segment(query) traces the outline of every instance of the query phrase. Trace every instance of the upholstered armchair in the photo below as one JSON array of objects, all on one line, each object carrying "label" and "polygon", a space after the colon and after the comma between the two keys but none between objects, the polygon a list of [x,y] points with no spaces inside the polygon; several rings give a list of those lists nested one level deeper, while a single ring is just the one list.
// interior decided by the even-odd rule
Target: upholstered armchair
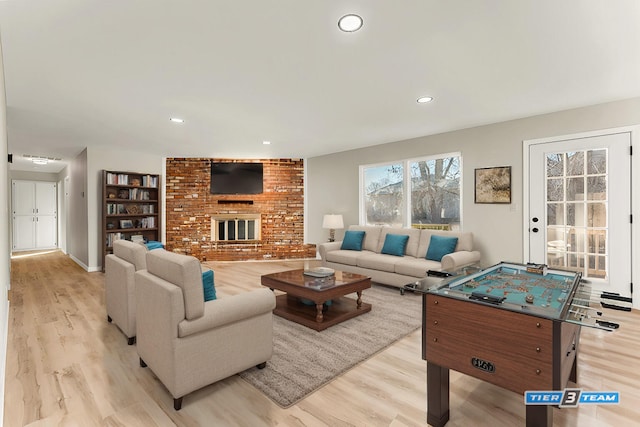
[{"label": "upholstered armchair", "polygon": [[275,306],[275,295],[267,288],[205,302],[200,263],[196,258],[166,251],[150,251],[147,255],[147,270],[136,271],[137,329],[137,349],[142,368],[148,366],[168,390],[174,400],[174,410],[180,410],[184,395],[254,366],[262,369],[273,354],[273,328],[272,311]]},{"label": "upholstered armchair", "polygon": [[129,346],[135,342],[136,328],[135,280],[134,274],[138,270],[146,269],[146,255],[148,251],[145,246],[125,240],[118,240],[113,243],[113,253],[105,256],[105,295],[107,315],[107,320],[118,326],[127,338]]}]

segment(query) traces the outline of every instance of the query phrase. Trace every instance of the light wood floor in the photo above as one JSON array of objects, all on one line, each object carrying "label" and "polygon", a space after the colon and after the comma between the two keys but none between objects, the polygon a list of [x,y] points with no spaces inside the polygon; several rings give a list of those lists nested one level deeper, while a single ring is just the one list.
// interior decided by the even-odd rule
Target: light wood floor
[{"label": "light wood floor", "polygon": [[[12,264],[4,426],[348,426],[426,426],[426,366],[422,359],[419,330],[341,376],[293,407],[283,410],[239,377],[234,376],[186,396],[181,411],[173,411],[171,396],[147,369],[140,368],[135,346],[127,346],[125,337],[114,325],[107,323],[104,301],[104,274],[87,273],[60,252],[13,258]],[[616,406],[582,406],[577,409],[554,409],[555,426],[623,426],[638,425],[640,418],[640,313],[607,312],[608,316],[622,325],[618,331],[611,333],[582,328],[578,374],[579,386],[590,391],[620,391],[621,404]],[[506,426],[525,425],[523,397],[458,373],[451,372],[451,419],[447,426]],[[301,262],[241,262],[237,263],[208,263],[215,271],[217,292],[223,297],[261,286],[259,275],[301,266]],[[420,298],[411,293],[406,298]]]}]

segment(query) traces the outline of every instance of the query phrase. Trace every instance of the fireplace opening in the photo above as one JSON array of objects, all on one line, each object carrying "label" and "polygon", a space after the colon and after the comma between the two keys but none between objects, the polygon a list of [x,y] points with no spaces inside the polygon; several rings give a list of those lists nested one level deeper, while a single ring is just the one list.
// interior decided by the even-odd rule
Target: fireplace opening
[{"label": "fireplace opening", "polygon": [[211,219],[212,241],[249,241],[260,240],[260,232],[261,228],[260,219],[260,214],[235,214],[231,215],[219,215]]}]

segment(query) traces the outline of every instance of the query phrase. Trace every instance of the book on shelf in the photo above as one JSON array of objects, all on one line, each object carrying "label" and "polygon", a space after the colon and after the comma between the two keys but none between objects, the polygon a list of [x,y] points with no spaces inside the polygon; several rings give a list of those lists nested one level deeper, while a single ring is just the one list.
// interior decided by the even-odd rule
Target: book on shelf
[{"label": "book on shelf", "polygon": [[107,184],[112,185],[128,185],[129,183],[129,178],[127,174],[109,173],[107,173]]},{"label": "book on shelf", "polygon": [[[158,177],[150,175],[134,175],[134,179],[130,179],[129,174],[116,173],[108,172],[106,175],[106,184],[111,185],[141,185],[144,187],[158,188]],[[139,176],[141,177],[141,184],[140,179],[136,178]]]},{"label": "book on shelf", "polygon": [[141,225],[140,223],[141,228],[154,228],[156,227],[155,222],[155,217],[149,217],[141,219]]},{"label": "book on shelf", "polygon": [[111,247],[113,246],[113,242],[124,238],[123,234],[119,232],[115,232],[111,233],[107,233],[107,235],[106,246]]},{"label": "book on shelf", "polygon": [[132,200],[150,200],[150,192],[147,190],[145,190],[137,188],[131,188],[133,189],[129,189],[129,199]]},{"label": "book on shelf", "polygon": [[158,176],[144,175],[142,177],[142,186],[147,187],[157,187],[158,185]]}]

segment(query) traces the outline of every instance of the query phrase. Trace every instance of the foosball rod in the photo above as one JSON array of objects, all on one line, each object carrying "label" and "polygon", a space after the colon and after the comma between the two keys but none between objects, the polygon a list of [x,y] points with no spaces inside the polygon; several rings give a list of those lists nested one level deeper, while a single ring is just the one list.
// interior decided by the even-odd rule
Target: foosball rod
[{"label": "foosball rod", "polygon": [[614,293],[612,292],[594,289],[590,289],[589,291],[582,290],[578,290],[577,294],[581,292],[584,293],[588,293],[591,295],[601,299],[615,300],[616,301],[632,303],[632,298],[630,297],[623,296],[618,293]]},{"label": "foosball rod", "polygon": [[624,306],[608,303],[601,300],[599,296],[595,296],[598,297],[594,299],[588,298],[584,298],[574,297],[572,301],[583,301],[588,304],[591,303],[598,303],[604,308],[622,311],[631,311],[633,307],[629,306]]}]

